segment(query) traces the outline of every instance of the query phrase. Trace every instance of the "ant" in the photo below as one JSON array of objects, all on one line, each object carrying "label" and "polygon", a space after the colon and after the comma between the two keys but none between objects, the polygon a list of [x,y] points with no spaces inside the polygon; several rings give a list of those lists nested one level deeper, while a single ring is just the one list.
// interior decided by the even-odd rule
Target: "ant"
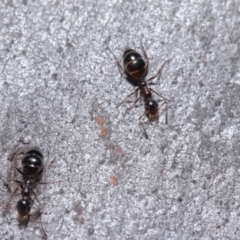
[{"label": "ant", "polygon": [[[20,170],[16,165],[16,159],[14,159],[14,168],[22,175],[23,179],[22,181],[13,179],[13,181],[19,184],[19,185],[12,194],[10,200],[10,202],[19,189],[21,192],[22,198],[17,202],[16,207],[18,213],[18,217],[19,225],[22,226],[27,227],[30,218],[33,214],[31,213],[31,209],[35,200],[31,199],[33,194],[36,200],[40,203],[38,199],[34,190],[37,183],[39,183],[42,178],[42,174],[44,169],[43,159],[43,155],[37,147],[33,147],[26,151],[25,151],[21,161],[22,167]],[[40,220],[42,232],[45,239],[47,236],[43,228],[41,220]],[[39,218],[42,213],[38,213]]]},{"label": "ant", "polygon": [[[128,48],[124,51],[123,56],[123,68],[117,59],[114,53],[110,50],[114,57],[121,74],[124,74],[127,81],[128,81],[133,85],[137,87],[134,92],[130,94],[121,102],[116,106],[118,107],[129,97],[136,93],[137,95],[140,90],[140,95],[130,107],[126,111],[126,112],[132,109],[142,97],[143,98],[145,111],[139,118],[139,123],[142,128],[146,138],[148,139],[148,135],[141,121],[142,117],[146,115],[150,122],[159,120],[159,109],[164,105],[166,105],[166,111],[167,109],[167,104],[169,100],[152,89],[148,87],[148,83],[155,79],[160,77],[162,70],[165,64],[170,61],[171,58],[164,62],[158,71],[155,75],[146,80],[146,77],[148,73],[149,59],[145,50],[142,45],[143,56],[135,50]],[[164,99],[162,104],[160,106],[158,103],[152,96],[152,92]],[[167,110],[166,112],[166,124],[167,122]]]}]

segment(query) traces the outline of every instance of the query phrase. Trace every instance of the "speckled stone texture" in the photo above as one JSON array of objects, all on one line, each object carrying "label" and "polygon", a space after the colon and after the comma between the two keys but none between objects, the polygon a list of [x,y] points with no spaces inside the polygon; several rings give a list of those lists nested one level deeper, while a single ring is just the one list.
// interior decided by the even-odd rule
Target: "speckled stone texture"
[{"label": "speckled stone texture", "polygon": [[[190,1],[82,1],[58,1],[2,0],[0,4],[0,159],[0,206],[3,213],[11,195],[4,183],[10,179],[22,179],[21,174],[14,174],[8,155],[20,147],[39,146],[44,154],[45,170],[42,181],[49,184],[39,184],[35,191],[41,206],[36,199],[31,212],[42,211],[41,220],[49,239],[89,240],[160,240],[239,239],[240,189],[239,133],[240,125],[240,6],[238,0]],[[137,120],[144,112],[143,102],[126,114],[127,107],[135,100],[135,95],[116,109],[116,105],[135,89],[121,76],[109,46],[121,64],[123,52],[128,46],[141,52],[141,42],[145,48],[150,60],[148,77],[154,75],[165,60],[172,58],[164,67],[160,79],[156,79],[151,87],[170,100],[168,107],[168,123],[164,124],[166,111],[160,109],[160,122],[151,124],[144,119],[149,138],[145,139]],[[19,191],[12,199],[10,208],[5,216],[0,215],[0,236],[1,240],[20,239],[35,240],[42,236],[40,220],[32,217],[26,229],[19,229],[15,204],[21,197]],[[18,186],[13,181],[9,186],[12,191]],[[161,99],[154,94],[156,100]]]}]

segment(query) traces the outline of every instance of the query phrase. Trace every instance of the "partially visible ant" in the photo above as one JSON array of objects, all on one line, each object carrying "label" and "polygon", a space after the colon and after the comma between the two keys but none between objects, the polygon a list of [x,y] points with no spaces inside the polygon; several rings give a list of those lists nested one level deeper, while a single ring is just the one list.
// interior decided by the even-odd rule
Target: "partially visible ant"
[{"label": "partially visible ant", "polygon": [[[19,225],[26,227],[32,214],[31,211],[34,201],[32,195],[34,196],[36,200],[40,203],[38,199],[34,190],[36,186],[41,180],[44,167],[43,160],[43,155],[37,147],[33,147],[25,151],[21,161],[22,167],[20,170],[17,166],[15,156],[14,159],[14,168],[22,175],[23,179],[22,181],[14,179],[12,180],[19,184],[19,185],[12,194],[10,200],[10,202],[19,189],[21,191],[22,199],[19,200],[16,205],[18,216]],[[43,238],[48,238],[43,228],[42,222],[40,218],[41,227],[43,234]],[[39,217],[42,215],[38,213]]]},{"label": "partially visible ant", "polygon": [[[167,104],[169,100],[155,91],[151,88],[149,88],[147,84],[156,78],[160,76],[163,68],[166,63],[170,61],[171,58],[164,62],[158,71],[155,75],[146,80],[146,77],[148,73],[149,59],[145,50],[142,45],[142,48],[144,59],[141,54],[136,51],[132,49],[126,49],[123,54],[123,68],[117,59],[114,53],[109,49],[113,55],[120,71],[131,84],[137,87],[134,92],[130,94],[121,102],[116,106],[118,107],[129,97],[136,93],[137,94],[140,90],[140,95],[130,107],[126,111],[126,112],[132,109],[142,97],[143,98],[145,111],[139,118],[139,123],[142,128],[146,138],[148,139],[148,135],[141,121],[142,117],[146,115],[149,121],[157,121],[159,118],[159,109],[164,105],[166,105],[166,124],[167,122]],[[157,101],[152,98],[152,92],[163,98],[163,102],[160,106]]]}]

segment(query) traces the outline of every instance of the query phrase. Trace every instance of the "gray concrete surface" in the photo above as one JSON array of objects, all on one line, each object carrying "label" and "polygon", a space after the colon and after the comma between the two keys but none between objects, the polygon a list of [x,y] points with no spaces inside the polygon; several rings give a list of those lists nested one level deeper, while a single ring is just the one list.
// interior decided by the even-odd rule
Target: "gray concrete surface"
[{"label": "gray concrete surface", "polygon": [[[2,212],[11,195],[4,184],[10,167],[7,157],[16,148],[36,145],[41,148],[45,157],[45,172],[42,180],[50,184],[37,185],[36,194],[43,207],[42,222],[49,239],[143,240],[216,239],[240,239],[239,222],[240,211],[239,162],[239,133],[240,73],[239,69],[240,37],[240,6],[238,0],[188,1],[57,1],[4,0],[0,4],[0,140],[1,144],[0,177],[0,202]],[[120,61],[125,48],[130,47],[140,51],[141,40],[150,58],[149,76],[153,75],[164,61],[171,57],[154,89],[170,99],[168,113],[169,123],[164,124],[164,111],[158,124],[145,124],[150,140],[145,139],[138,125],[138,118],[144,112],[143,104],[124,115],[128,102],[116,109],[117,104],[135,89],[121,77],[112,55],[106,48],[110,47]],[[21,197],[19,193],[12,200],[10,209],[5,217],[0,217],[0,239],[39,239],[41,235],[39,220],[32,218],[26,229],[19,229],[15,204]],[[36,200],[32,212],[39,210],[39,205]],[[11,184],[12,192],[17,184]]]}]

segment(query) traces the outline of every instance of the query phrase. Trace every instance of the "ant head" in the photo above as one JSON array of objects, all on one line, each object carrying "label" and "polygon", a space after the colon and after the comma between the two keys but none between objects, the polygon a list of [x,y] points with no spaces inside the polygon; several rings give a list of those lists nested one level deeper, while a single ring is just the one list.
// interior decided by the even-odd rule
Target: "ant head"
[{"label": "ant head", "polygon": [[145,102],[145,107],[146,111],[153,111],[158,110],[158,102],[155,100],[151,98],[149,100],[148,98]]},{"label": "ant head", "polygon": [[159,116],[158,112],[158,108],[159,106],[157,101],[153,99],[150,98],[145,101],[145,106],[146,114],[148,118],[150,121],[154,121],[158,120]]},{"label": "ant head", "polygon": [[18,212],[21,217],[28,216],[30,213],[31,208],[33,204],[33,200],[30,198],[28,199],[23,199],[19,200],[16,206]]}]

